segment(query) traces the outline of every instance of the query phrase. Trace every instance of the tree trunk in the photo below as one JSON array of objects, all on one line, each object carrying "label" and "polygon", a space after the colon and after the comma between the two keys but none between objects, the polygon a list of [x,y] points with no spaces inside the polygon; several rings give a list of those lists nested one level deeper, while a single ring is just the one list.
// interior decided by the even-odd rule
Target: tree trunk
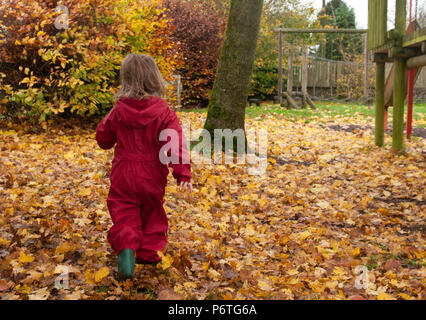
[{"label": "tree trunk", "polygon": [[229,15],[227,28],[224,43],[221,52],[216,76],[208,109],[207,119],[204,128],[213,134],[215,129],[230,129],[232,130],[241,129],[245,130],[245,114],[250,84],[257,44],[263,0],[232,0]]}]

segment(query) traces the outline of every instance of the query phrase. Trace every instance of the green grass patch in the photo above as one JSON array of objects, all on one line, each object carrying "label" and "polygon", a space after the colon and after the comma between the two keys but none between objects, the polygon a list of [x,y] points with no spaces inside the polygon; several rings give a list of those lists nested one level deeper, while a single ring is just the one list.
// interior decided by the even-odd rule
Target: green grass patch
[{"label": "green grass patch", "polygon": [[[343,103],[319,102],[315,102],[317,109],[313,110],[309,108],[299,110],[287,109],[278,105],[264,104],[260,106],[253,106],[247,107],[246,114],[247,118],[251,119],[267,115],[283,116],[292,121],[304,120],[308,123],[315,120],[320,122],[322,118],[330,120],[337,117],[342,117],[353,118],[358,117],[375,118],[375,110],[374,106],[369,106],[358,103]],[[418,103],[414,105],[414,113],[413,115],[414,121],[419,122],[415,125],[418,127],[426,127],[426,103],[422,104]],[[182,109],[182,112],[207,113],[207,109]],[[393,108],[389,108],[389,121],[392,121]]]}]

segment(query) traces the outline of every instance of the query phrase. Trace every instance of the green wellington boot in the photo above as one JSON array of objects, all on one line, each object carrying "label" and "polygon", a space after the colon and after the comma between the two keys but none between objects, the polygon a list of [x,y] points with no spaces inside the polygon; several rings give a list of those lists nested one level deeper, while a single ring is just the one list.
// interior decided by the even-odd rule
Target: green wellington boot
[{"label": "green wellington boot", "polygon": [[129,279],[133,278],[134,274],[135,262],[134,252],[130,249],[124,249],[118,256],[118,270],[119,278],[124,279]]}]

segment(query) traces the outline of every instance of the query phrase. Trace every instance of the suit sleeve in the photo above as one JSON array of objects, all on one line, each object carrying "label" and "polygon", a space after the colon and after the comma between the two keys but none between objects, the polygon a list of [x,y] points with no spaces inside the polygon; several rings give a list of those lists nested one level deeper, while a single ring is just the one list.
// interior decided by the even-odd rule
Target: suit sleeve
[{"label": "suit sleeve", "polygon": [[98,125],[96,131],[96,140],[100,148],[107,150],[113,148],[117,141],[116,131],[117,129],[117,117],[116,110],[114,107],[110,112]]},{"label": "suit sleeve", "polygon": [[[174,111],[170,109],[162,130],[172,130],[177,133],[179,137],[178,141],[173,141],[169,135],[166,141],[159,141],[162,147],[166,144],[171,144],[167,151],[168,158],[174,156],[179,159],[178,163],[169,162],[168,166],[173,169],[173,176],[177,181],[179,185],[182,182],[191,182],[191,175],[190,154],[188,150],[185,137],[181,126],[179,120]],[[172,153],[178,150],[179,151],[179,155]],[[178,142],[179,144],[178,146],[173,144]]]}]

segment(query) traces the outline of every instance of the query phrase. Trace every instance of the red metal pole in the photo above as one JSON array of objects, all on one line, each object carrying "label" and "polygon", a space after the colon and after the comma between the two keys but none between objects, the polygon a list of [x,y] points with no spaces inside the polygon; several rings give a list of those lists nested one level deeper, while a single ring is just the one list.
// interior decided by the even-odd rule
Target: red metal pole
[{"label": "red metal pole", "polygon": [[412,133],[413,113],[414,93],[414,86],[416,71],[415,69],[410,69],[409,72],[408,93],[407,103],[408,107],[407,114],[407,128],[406,130],[407,138],[411,138],[410,137]]},{"label": "red metal pole", "polygon": [[387,131],[388,129],[388,107],[385,107],[384,116],[384,131]]}]

